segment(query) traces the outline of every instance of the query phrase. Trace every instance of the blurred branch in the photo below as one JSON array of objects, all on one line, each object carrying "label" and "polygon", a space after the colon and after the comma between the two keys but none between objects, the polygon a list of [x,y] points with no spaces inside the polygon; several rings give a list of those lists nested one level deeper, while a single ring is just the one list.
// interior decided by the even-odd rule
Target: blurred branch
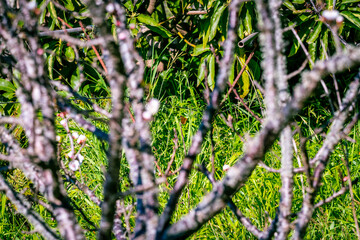
[{"label": "blurred branch", "polygon": [[23,124],[21,119],[20,118],[10,117],[1,116],[0,120],[0,124],[13,124],[22,126],[21,125]]},{"label": "blurred branch", "polygon": [[[78,27],[76,28],[72,28],[68,29],[60,30],[47,31],[39,32],[39,36],[41,37],[50,36],[50,37],[55,36],[53,35],[59,36],[63,34],[79,33],[83,32],[83,29],[82,27]],[[94,29],[94,26],[86,26],[84,28],[86,31],[90,31]]]}]

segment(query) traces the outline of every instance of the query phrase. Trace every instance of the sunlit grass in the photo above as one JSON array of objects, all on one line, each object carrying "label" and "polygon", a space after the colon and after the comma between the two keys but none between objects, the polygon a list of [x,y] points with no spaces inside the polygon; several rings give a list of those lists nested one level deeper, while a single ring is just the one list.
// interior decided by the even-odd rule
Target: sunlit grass
[{"label": "sunlit grass", "polygon": [[[156,168],[155,173],[158,177],[167,169],[173,150],[176,131],[178,148],[175,154],[175,160],[170,168],[171,172],[177,171],[181,166],[185,155],[191,144],[192,138],[196,132],[206,105],[206,99],[199,97],[201,89],[195,88],[193,82],[180,71],[173,81],[172,89],[161,87],[159,77],[151,81],[156,82],[146,98],[161,98],[161,108],[151,123],[152,139],[152,148],[156,161],[162,172]],[[214,145],[215,180],[221,180],[225,174],[222,167],[226,164],[232,166],[242,156],[245,146],[243,139],[249,139],[261,129],[261,125],[243,106],[230,96],[214,119],[212,132]],[[267,229],[274,217],[279,203],[281,182],[279,173],[270,173],[261,167],[257,167],[245,185],[233,197],[233,201],[246,217],[261,230]],[[315,210],[306,235],[306,239],[351,239],[355,237],[353,220],[349,194],[346,194]],[[106,151],[108,145],[82,129],[76,122],[70,120],[70,130],[87,135],[87,142],[81,153],[85,158],[80,171],[74,172],[77,180],[83,182],[102,200],[104,175],[107,165]],[[348,149],[352,178],[357,178],[360,172],[359,163],[359,133],[360,127],[358,123],[350,135],[357,143],[342,141],[333,152],[330,163],[326,169],[316,202],[330,196],[341,188],[342,181],[339,171],[345,176],[346,170],[341,159],[345,156],[343,149]],[[190,239],[254,239],[254,236],[245,229],[229,209],[225,208],[193,235]],[[0,239],[13,238],[42,239],[39,235],[31,232],[32,228],[24,217],[20,216],[6,198],[1,195]],[[314,157],[324,140],[322,136],[314,135],[314,129],[322,126],[331,115],[328,110],[320,105],[309,105],[296,119],[304,136],[309,137],[307,147],[310,157]],[[195,207],[212,188],[211,184],[203,174],[193,169],[189,179],[189,183],[184,190],[172,219],[174,223]],[[96,205],[70,181],[65,180],[65,187],[73,204],[82,209],[87,218],[98,228],[102,210]],[[292,211],[297,212],[301,209],[305,176],[302,183],[300,175],[294,175],[294,193]],[[168,177],[167,182],[159,186],[159,194],[160,212],[164,207],[177,178],[176,174]],[[211,171],[211,142],[209,133],[202,146],[201,152],[197,158],[195,164],[203,164]],[[279,169],[281,152],[277,141],[264,158],[264,163],[273,168]],[[132,187],[129,175],[129,167],[123,154],[120,172],[120,190],[125,191]],[[63,127],[58,123],[58,135],[62,137],[61,161],[68,167],[69,159],[65,156],[69,151],[69,140]],[[88,239],[94,239],[97,233],[76,209],[77,218]],[[17,191],[21,192],[29,183],[21,174],[14,171],[8,175],[8,181],[16,177],[18,181],[12,183]],[[259,100],[254,94],[249,94],[245,101],[257,115],[261,116]],[[49,212],[42,205],[33,206],[49,225],[56,226]],[[108,133],[107,123],[92,121],[99,128]],[[123,199],[124,205],[133,205],[135,201],[131,195]],[[354,191],[356,207],[359,203],[359,188],[355,184]],[[223,121],[230,116],[233,120],[234,131]],[[134,207],[130,219],[131,227],[134,228],[136,215]],[[298,148],[299,135],[295,133],[294,138]],[[298,161],[294,156],[294,167],[298,167]],[[99,105],[108,106],[108,102],[102,101]],[[87,105],[82,105],[82,109],[87,109]]]}]

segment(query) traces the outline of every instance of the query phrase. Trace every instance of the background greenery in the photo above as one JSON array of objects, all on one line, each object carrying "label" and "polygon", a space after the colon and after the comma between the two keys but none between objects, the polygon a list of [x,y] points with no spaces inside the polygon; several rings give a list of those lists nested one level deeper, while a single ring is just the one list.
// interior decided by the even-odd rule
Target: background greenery
[{"label": "background greenery", "polygon": [[[213,88],[215,75],[218,70],[217,60],[222,57],[222,45],[226,36],[229,3],[220,0],[158,1],[154,10],[150,15],[147,10],[148,1],[124,1],[129,26],[135,39],[136,47],[146,64],[144,83],[147,99],[158,98],[161,102],[160,110],[151,123],[153,153],[156,158],[158,175],[164,174],[174,147],[174,138],[178,138],[178,145],[171,171],[175,172],[182,165],[182,160],[200,121],[206,102],[206,93]],[[342,39],[349,44],[358,44],[360,40],[360,0],[353,0],[316,2],[316,9],[306,0],[286,0],[281,8],[283,27],[293,27],[308,50],[312,61],[325,59],[336,51],[334,40],[329,30],[321,20],[320,15],[322,9],[337,9],[344,18],[344,23],[338,31]],[[101,49],[92,47],[75,49],[64,41],[41,37],[49,78],[77,89],[81,94],[109,111],[111,104],[109,99],[111,92],[102,66],[95,52],[101,53]],[[245,109],[240,101],[230,94],[215,119],[212,131],[213,147],[209,135],[196,162],[212,169],[211,158],[214,153],[215,177],[218,181],[224,175],[223,166],[233,164],[242,153],[243,141],[259,131],[261,124]],[[232,199],[245,215],[260,229],[266,228],[274,217],[278,202],[281,183],[279,175],[258,167],[246,184]],[[306,239],[354,239],[355,235],[349,195],[345,194],[332,202],[317,209],[310,224]],[[233,71],[228,82],[232,83],[252,52],[253,56],[235,88],[252,111],[261,118],[264,106],[261,92],[253,83],[254,79],[262,85],[261,54],[256,37],[243,48],[236,48]],[[326,171],[317,201],[327,197],[341,188],[346,171],[342,159],[346,155],[350,156],[352,179],[359,177],[360,166],[358,157],[360,153],[359,139],[360,125],[356,124],[351,136],[357,143],[343,141],[337,148]],[[85,159],[80,171],[75,172],[76,177],[102,198],[103,172],[107,164],[104,143],[79,127],[76,122],[70,121],[70,131],[86,135],[88,139],[81,153]],[[85,26],[91,26],[91,19],[86,16],[87,10],[83,3],[77,0],[41,1],[37,0],[38,8],[45,8],[39,16],[39,24],[47,27],[51,30],[80,26],[80,22]],[[321,87],[308,102],[306,108],[295,118],[304,135],[311,138],[307,146],[312,157],[322,142],[322,136],[313,134],[315,129],[325,125],[331,117],[331,106]],[[195,239],[253,239],[229,209],[225,209],[191,237]],[[25,218],[18,214],[5,195],[0,195],[1,204],[0,221],[0,239],[42,239],[40,235],[30,233],[32,228]],[[174,221],[193,208],[212,187],[204,175],[194,170],[190,177],[190,182],[182,196],[174,217]],[[81,208],[88,219],[97,227],[100,219],[100,209],[68,180],[65,186],[74,205]],[[16,84],[0,78],[0,112],[4,115],[17,115],[21,111],[15,95]],[[291,30],[284,32],[285,46],[284,52],[287,58],[289,73],[299,68],[306,58],[303,50]],[[257,31],[257,16],[255,2],[247,2],[242,5],[240,16],[241,22],[238,31],[239,41]],[[1,162],[2,172],[15,189],[30,198],[36,197],[31,184],[19,170],[6,171],[6,162]],[[295,176],[293,213],[300,210],[302,201],[302,175]],[[66,165],[70,162],[66,156],[69,150],[69,140],[63,127],[57,124],[58,134],[61,138],[61,158]],[[176,173],[168,178],[168,183],[160,185],[159,200],[162,208],[165,204],[177,176]],[[276,143],[263,161],[269,166],[277,169],[280,165],[280,148]],[[355,72],[347,72],[335,77],[342,96]],[[121,185],[124,191],[131,187],[128,164],[124,160],[121,169]],[[76,210],[80,223],[89,239],[96,238],[94,227]],[[55,221],[43,206],[37,204],[34,208],[55,228]],[[330,99],[336,99],[333,78],[323,79],[330,90]],[[73,103],[79,109],[90,110],[90,105],[75,99]],[[98,127],[107,131],[106,119],[91,121]],[[25,146],[27,141],[20,127],[14,132]],[[359,187],[354,185],[355,203],[360,204]],[[134,209],[129,209],[131,226],[135,223]],[[85,41],[87,36],[82,32],[72,35]],[[124,204],[133,203],[134,199],[130,196],[124,198]],[[87,33],[90,38],[97,37],[95,28]],[[224,119],[233,120],[233,130],[228,126]],[[188,14],[194,10],[208,12],[192,15]],[[296,76],[291,79],[292,86],[300,80]],[[115,21],[109,17],[108,24],[114,28]],[[308,62],[305,69],[311,69],[312,63]]]}]

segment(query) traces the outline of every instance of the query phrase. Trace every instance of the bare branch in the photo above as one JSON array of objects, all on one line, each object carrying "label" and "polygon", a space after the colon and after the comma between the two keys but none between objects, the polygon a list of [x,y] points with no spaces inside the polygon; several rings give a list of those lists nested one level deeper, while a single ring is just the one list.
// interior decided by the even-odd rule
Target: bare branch
[{"label": "bare branch", "polygon": [[354,100],[358,95],[360,83],[359,77],[356,77],[354,81],[349,85],[349,89],[345,97],[342,102],[344,102],[340,109],[336,115],[337,118],[333,121],[326,139],[320,150],[317,153],[313,160],[315,162],[318,164],[314,171],[312,184],[309,188],[306,195],[305,195],[302,208],[298,215],[298,218],[294,235],[293,239],[302,239],[305,233],[308,224],[311,218],[312,214],[314,210],[314,200],[321,181],[323,172],[328,162],[328,160],[332,151],[336,145],[341,139],[341,133],[343,130],[346,119],[347,120],[349,112],[352,110],[352,105]]},{"label": "bare branch", "polygon": [[310,72],[305,72],[302,76],[303,82],[295,87],[293,97],[283,110],[282,114],[277,115],[277,118],[272,118],[272,121],[266,120],[263,128],[254,139],[250,141],[243,157],[229,170],[224,178],[219,184],[215,186],[212,192],[205,196],[202,202],[185,217],[168,228],[165,233],[164,237],[180,238],[188,235],[200,228],[204,223],[225,207],[227,201],[239,188],[241,184],[245,183],[259,162],[263,157],[266,151],[272,144],[283,128],[288,122],[302,107],[305,101],[316,87],[322,77],[333,72],[339,72],[349,68],[360,64],[360,50],[356,49],[349,49],[348,53],[343,53],[332,57],[328,61],[318,62]]},{"label": "bare branch", "polygon": [[185,157],[183,166],[179,174],[178,179],[171,194],[168,202],[160,219],[157,231],[160,237],[169,224],[172,215],[175,209],[175,205],[176,205],[183,189],[187,183],[190,172],[194,161],[201,148],[202,143],[205,136],[210,127],[214,114],[219,107],[220,97],[225,88],[227,78],[229,74],[230,67],[234,57],[233,51],[236,38],[236,29],[238,22],[238,13],[241,0],[236,0],[231,2],[229,9],[229,22],[228,37],[224,44],[224,56],[221,62],[220,71],[217,78],[214,90],[211,95],[210,99],[210,103],[204,113],[203,118],[198,131],[193,138],[192,144],[186,157]]},{"label": "bare branch", "polygon": [[56,232],[52,229],[42,220],[41,216],[33,210],[31,208],[31,204],[25,200],[25,198],[21,195],[15,192],[9,185],[5,180],[1,174],[0,175],[0,191],[4,191],[6,195],[10,200],[16,207],[19,212],[25,216],[34,227],[35,232],[39,232],[42,235],[47,239],[51,240],[60,239]]}]

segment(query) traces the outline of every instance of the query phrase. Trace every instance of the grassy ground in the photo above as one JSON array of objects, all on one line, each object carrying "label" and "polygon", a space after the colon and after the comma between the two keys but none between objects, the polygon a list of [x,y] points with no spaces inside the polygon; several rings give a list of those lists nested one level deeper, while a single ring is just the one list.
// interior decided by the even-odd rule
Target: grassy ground
[{"label": "grassy ground", "polygon": [[[172,173],[181,167],[182,161],[201,120],[205,102],[186,74],[177,74],[173,80],[162,81],[150,74],[152,87],[148,89],[148,96],[161,99],[161,108],[151,124],[151,130],[153,134],[153,152],[160,170],[156,169],[156,174],[161,175],[167,167],[173,152],[176,137],[178,146],[175,155],[175,160],[171,167]],[[212,131],[213,141],[213,151],[209,134],[196,161],[197,164],[204,164],[208,170],[212,170],[211,158],[214,154],[214,171],[216,180],[220,180],[224,175],[223,166],[226,164],[232,166],[242,154],[244,147],[243,139],[247,139],[256,134],[261,126],[237,100],[230,98],[215,118]],[[259,166],[255,170],[249,180],[233,198],[234,202],[249,219],[260,229],[265,229],[270,223],[278,206],[281,183],[279,174],[269,172]],[[354,228],[350,197],[348,193],[323,206],[315,211],[306,236],[307,239],[355,239]],[[351,136],[357,143],[343,141],[337,147],[326,170],[317,201],[330,196],[342,187],[342,179],[339,172],[345,177],[346,171],[342,159],[348,154],[351,165],[352,178],[358,178],[360,169],[359,160],[359,136],[360,124],[356,124]],[[77,178],[88,186],[102,199],[103,172],[107,164],[105,150],[107,146],[79,127],[75,122],[70,122],[71,130],[87,136],[89,140],[81,153],[85,159],[80,171],[76,172]],[[250,239],[254,238],[239,222],[230,210],[226,208],[192,236],[192,239]],[[42,239],[37,233],[31,233],[32,227],[14,208],[4,195],[0,195],[1,202],[0,239]],[[305,136],[311,136],[307,146],[311,158],[324,140],[320,135],[313,135],[314,129],[323,125],[331,115],[325,107],[311,103],[296,119]],[[181,197],[172,221],[179,219],[198,204],[206,193],[213,188],[203,173],[193,170],[190,176],[190,182]],[[70,182],[66,182],[65,186],[74,205],[82,209],[86,217],[97,226],[100,219],[100,208],[94,204]],[[23,193],[29,197],[33,196],[29,190],[32,186],[18,170],[7,173],[7,180],[14,185],[16,190]],[[293,212],[297,212],[301,208],[305,177],[300,174],[294,177],[294,197]],[[279,168],[281,155],[278,143],[276,143],[265,157],[264,162],[270,167]],[[165,205],[177,175],[168,178],[168,184],[162,184],[159,189],[159,201],[162,209]],[[261,117],[261,101],[253,90],[244,101]],[[61,160],[68,165],[68,160],[65,156],[69,150],[69,141],[63,128],[58,124],[58,133],[63,139]],[[125,191],[131,186],[128,175],[130,169],[124,160],[121,166],[121,189]],[[94,239],[96,235],[89,223],[76,211],[80,224],[84,228],[88,239]],[[34,206],[52,227],[56,225],[53,219],[43,206]],[[359,187],[355,184],[354,189],[356,208],[359,203]],[[234,132],[224,121],[230,116],[233,120]],[[135,223],[134,209],[129,209],[131,226]],[[126,197],[123,201],[125,205],[134,202],[134,198]],[[97,126],[107,131],[106,123],[96,122]],[[298,167],[298,159],[294,156],[294,166]],[[294,135],[296,143],[299,135]],[[102,102],[103,107],[108,103]]]}]

